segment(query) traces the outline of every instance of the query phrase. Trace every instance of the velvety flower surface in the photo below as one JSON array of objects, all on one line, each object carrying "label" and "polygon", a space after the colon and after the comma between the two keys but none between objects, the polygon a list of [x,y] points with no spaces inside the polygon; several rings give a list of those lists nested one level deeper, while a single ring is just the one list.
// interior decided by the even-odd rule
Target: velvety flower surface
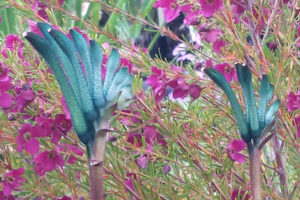
[{"label": "velvety flower surface", "polygon": [[4,174],[4,179],[2,185],[3,183],[3,192],[4,196],[7,196],[11,194],[12,190],[19,190],[20,185],[21,187],[22,182],[24,183],[25,181],[23,177],[22,176],[24,173],[24,167],[21,167],[21,168],[13,170],[12,170],[9,172]]},{"label": "velvety flower surface", "polygon": [[227,153],[229,157],[232,161],[235,161],[239,163],[245,163],[245,156],[239,152],[243,151],[242,150],[246,148],[247,144],[242,140],[238,140],[234,139],[227,147]]},{"label": "velvety flower surface", "polygon": [[36,162],[38,166],[36,170],[37,174],[43,174],[42,172],[38,172],[39,170],[47,172],[53,171],[57,167],[63,167],[65,163],[65,162],[62,156],[58,154],[59,153],[55,150],[50,150],[52,151],[46,151],[42,152],[34,159]]},{"label": "velvety flower surface", "polygon": [[156,103],[160,102],[164,96],[166,92],[166,87],[167,79],[164,71],[160,69],[156,68],[158,67],[153,66],[152,69],[152,75],[147,77],[147,78],[146,82],[151,86],[153,91],[154,91],[155,99]]},{"label": "velvety flower surface", "polygon": [[177,5],[177,0],[159,0],[155,2],[154,7],[156,8],[161,7],[163,9],[164,17],[167,23],[168,23],[175,19],[175,18],[179,16],[180,12],[180,8],[178,4]]},{"label": "velvety flower surface", "polygon": [[11,107],[13,102],[11,97],[9,93],[5,92],[1,93],[0,94],[0,107],[3,108],[7,108]]},{"label": "velvety flower surface", "polygon": [[222,48],[225,47],[225,42],[224,40],[219,38],[220,39],[218,39],[214,42],[212,48],[213,46],[213,51],[218,54],[221,54],[222,52]]},{"label": "velvety flower surface", "polygon": [[300,90],[298,90],[297,93],[290,92],[286,100],[287,102],[287,111],[290,112],[291,112],[295,110],[300,109]]},{"label": "velvety flower surface", "polygon": [[28,152],[33,155],[38,153],[39,151],[39,142],[36,138],[36,137],[32,131],[32,127],[33,127],[31,124],[25,123],[19,131],[19,134],[16,139],[17,144],[17,148],[15,149],[19,152],[22,152],[23,148],[24,149]]},{"label": "velvety flower surface", "polygon": [[146,156],[144,155],[139,156],[136,160],[136,163],[139,167],[143,169],[147,167],[148,161]]},{"label": "velvety flower surface", "polygon": [[222,10],[223,6],[223,0],[198,0],[201,5],[201,9],[203,16],[207,17],[207,18],[212,16],[216,11]]},{"label": "velvety flower surface", "polygon": [[228,63],[221,63],[223,64],[219,64],[215,65],[215,69],[219,71],[226,79],[228,82],[229,84],[233,79],[236,80],[237,80],[237,73],[235,68],[230,66]]}]

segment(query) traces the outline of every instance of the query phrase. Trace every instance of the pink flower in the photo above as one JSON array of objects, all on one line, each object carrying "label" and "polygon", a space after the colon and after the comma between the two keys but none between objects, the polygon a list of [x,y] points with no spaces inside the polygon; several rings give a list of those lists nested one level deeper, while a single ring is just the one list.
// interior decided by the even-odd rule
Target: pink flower
[{"label": "pink flower", "polygon": [[37,163],[38,166],[39,164],[40,170],[44,170],[45,172],[49,172],[53,171],[56,167],[63,167],[65,163],[65,162],[62,156],[58,154],[56,150],[53,150],[49,151],[45,151],[41,153],[34,159]]},{"label": "pink flower", "polygon": [[157,131],[156,127],[150,126],[147,125],[144,129],[144,134],[147,144],[150,144],[148,145],[153,146],[153,143],[156,142],[162,145],[162,146],[166,146],[167,145],[166,141],[165,141],[163,136]]},{"label": "pink flower", "polygon": [[232,16],[234,20],[235,25],[236,24],[239,23],[240,19],[242,15],[245,11],[245,7],[244,2],[240,1],[232,1],[231,4]]},{"label": "pink flower", "polygon": [[128,68],[129,73],[133,72],[132,71],[133,65],[129,60],[125,58],[121,58],[120,61],[120,67],[124,66]]},{"label": "pink flower", "polygon": [[296,125],[297,131],[298,134],[297,135],[300,139],[300,115],[296,117],[295,118],[293,123],[295,127]]},{"label": "pink flower", "polygon": [[5,48],[11,51],[11,52],[15,51],[18,52],[18,56],[22,59],[24,58],[23,55],[23,48],[24,44],[23,42],[17,35],[13,34],[10,34],[5,37]]},{"label": "pink flower", "polygon": [[155,2],[154,7],[156,8],[161,7],[163,9],[164,17],[167,23],[168,23],[175,19],[175,18],[179,16],[180,12],[180,7],[178,3],[177,5],[177,0],[159,0]]},{"label": "pink flower", "polygon": [[66,115],[62,114],[57,114],[55,117],[55,123],[56,127],[57,127],[65,134],[69,131],[70,131],[72,127],[72,123],[71,120],[66,118]]},{"label": "pink flower", "polygon": [[292,111],[300,109],[300,91],[299,89],[295,95],[293,92],[290,92],[286,100],[287,102],[287,110],[288,112],[292,112]]},{"label": "pink flower", "polygon": [[5,92],[1,93],[0,94],[0,107],[4,109],[7,108],[11,107],[12,105],[12,99],[9,93]]},{"label": "pink flower", "polygon": [[189,87],[189,91],[188,91],[190,96],[192,97],[193,101],[199,97],[202,89],[197,85],[195,84],[191,84]]},{"label": "pink flower", "polygon": [[34,137],[36,137],[32,131],[32,125],[27,123],[25,123],[19,131],[19,134],[16,139],[17,144],[17,148],[15,149],[19,152],[22,152],[23,148],[24,149],[32,155],[37,154],[39,151],[39,141]]},{"label": "pink flower", "polygon": [[143,169],[147,167],[148,161],[146,156],[144,155],[139,156],[136,160],[136,163],[139,167]]},{"label": "pink flower", "polygon": [[[76,145],[66,144],[67,149],[69,149],[69,151],[80,157],[84,155],[84,153],[82,149],[78,146]],[[77,159],[74,155],[70,155],[69,160],[68,158],[68,163],[70,164],[74,164],[77,160]]]},{"label": "pink flower", "polygon": [[25,182],[24,178],[22,176],[24,173],[24,167],[22,167],[20,168],[15,170],[11,170],[10,172],[4,174],[3,188],[3,192],[4,196],[7,196],[11,194],[12,190],[16,190],[17,191],[21,185],[21,182]]},{"label": "pink flower", "polygon": [[147,77],[147,78],[146,82],[151,86],[153,91],[154,91],[155,99],[156,103],[160,102],[164,96],[166,92],[166,87],[167,79],[164,71],[157,68],[157,67],[154,66],[153,65],[152,70],[153,75]]},{"label": "pink flower", "polygon": [[248,192],[242,189],[243,190],[239,190],[237,187],[232,193],[231,198],[231,200],[249,200],[251,196],[248,194]]},{"label": "pink flower", "polygon": [[245,163],[245,158],[243,154],[239,153],[241,151],[247,146],[245,142],[242,140],[238,140],[234,139],[227,147],[227,153],[229,157],[232,161],[237,161],[239,163]]},{"label": "pink flower", "polygon": [[221,50],[224,46],[225,48],[225,41],[222,39],[218,39],[214,42],[213,47],[213,51],[218,54],[221,54],[222,52]]},{"label": "pink flower", "polygon": [[222,10],[223,6],[223,0],[198,0],[201,5],[201,9],[203,16],[207,17],[208,18],[212,16],[216,11]]},{"label": "pink flower", "polygon": [[193,4],[189,4],[187,5],[181,6],[180,9],[181,12],[186,13],[184,21],[183,21],[185,25],[189,26],[190,25],[194,25],[194,26],[199,24],[200,18],[201,10],[194,5]]},{"label": "pink flower", "polygon": [[172,87],[174,89],[173,93],[173,97],[174,99],[178,98],[182,98],[182,99],[186,97],[188,93],[189,89],[189,87],[185,81],[184,79],[180,78],[172,80],[168,84],[168,86]]},{"label": "pink flower", "polygon": [[57,116],[55,120],[54,120],[50,118],[40,117],[36,117],[36,120],[38,124],[39,125],[34,128],[34,131],[38,131],[41,133],[39,133],[41,137],[51,137],[51,142],[54,144],[58,144],[58,142],[64,134],[66,134],[69,129],[70,131],[70,127],[71,123],[70,120],[65,118],[64,115],[60,115],[58,116]]},{"label": "pink flower", "polygon": [[33,21],[29,19],[26,19],[27,24],[28,23],[30,30],[30,32],[32,32],[41,36],[43,36],[42,32],[40,30],[37,25],[37,22]]},{"label": "pink flower", "polygon": [[54,200],[73,200],[71,198],[67,196],[62,196],[64,197],[57,198]]},{"label": "pink flower", "polygon": [[5,47],[12,51],[15,50],[17,49],[15,48],[22,48],[24,45],[23,41],[16,35],[14,34],[10,34],[6,36],[5,39]]},{"label": "pink flower", "polygon": [[33,101],[35,97],[34,93],[30,87],[26,84],[24,84],[22,88],[20,90],[18,94],[15,98],[16,104],[20,110],[22,110]]},{"label": "pink flower", "polygon": [[219,64],[215,65],[215,67],[214,68],[220,72],[226,79],[228,82],[229,83],[230,83],[232,79],[237,80],[237,74],[235,68],[230,66],[228,63],[222,63],[224,64]]},{"label": "pink flower", "polygon": [[205,32],[204,36],[206,37],[204,37],[205,39],[208,43],[212,43],[216,41],[220,35],[221,31],[218,29],[212,29],[210,30],[206,32]]},{"label": "pink flower", "polygon": [[0,200],[15,200],[15,198],[12,194],[8,195],[9,196],[4,195],[3,191],[0,191]]}]

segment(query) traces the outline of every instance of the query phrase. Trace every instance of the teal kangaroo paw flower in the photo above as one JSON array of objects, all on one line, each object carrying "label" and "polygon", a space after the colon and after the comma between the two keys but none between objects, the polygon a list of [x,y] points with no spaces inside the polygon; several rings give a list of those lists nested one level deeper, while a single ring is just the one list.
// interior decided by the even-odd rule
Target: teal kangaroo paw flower
[{"label": "teal kangaroo paw flower", "polygon": [[238,128],[242,138],[245,142],[249,142],[251,139],[249,134],[247,122],[244,115],[242,110],[232,90],[227,81],[221,73],[216,70],[212,68],[206,68],[205,71],[206,74],[223,90],[228,98],[231,104],[232,109],[235,116]]},{"label": "teal kangaroo paw flower", "polygon": [[275,113],[276,114],[280,106],[280,100],[278,99],[273,103],[272,103],[266,114],[265,121],[267,126],[275,117]]},{"label": "teal kangaroo paw flower", "polygon": [[256,103],[254,93],[253,94],[252,76],[251,72],[248,66],[244,66],[240,64],[236,64],[237,73],[238,75],[239,81],[242,87],[243,91],[245,104],[247,120],[250,126],[250,133],[252,138],[259,137],[259,124],[258,120]]},{"label": "teal kangaroo paw flower", "polygon": [[269,92],[270,88],[270,83],[268,78],[267,75],[263,75],[263,76],[260,87],[260,94],[258,110],[259,125],[260,131],[262,131],[266,124],[265,123],[266,108],[268,101]]},{"label": "teal kangaroo paw flower", "polygon": [[103,53],[101,48],[97,43],[96,41],[92,40],[90,42],[90,58],[94,73],[94,84],[93,88],[94,90],[93,95],[94,93],[93,100],[94,102],[96,107],[99,108],[104,106],[106,102],[104,97],[103,90],[102,73]]},{"label": "teal kangaroo paw flower", "polygon": [[119,70],[114,77],[110,86],[107,92],[106,99],[108,101],[112,101],[118,94],[119,96],[120,90],[119,85],[125,80],[127,76],[129,76],[127,68],[123,68]]},{"label": "teal kangaroo paw flower", "polygon": [[106,74],[104,82],[103,89],[104,96],[106,96],[109,88],[110,86],[116,71],[118,69],[120,62],[120,56],[118,52],[115,48],[113,48],[107,64],[106,67]]},{"label": "teal kangaroo paw flower", "polygon": [[70,33],[72,36],[73,41],[77,51],[79,53],[81,61],[84,66],[86,77],[88,87],[90,95],[91,96],[93,96],[93,84],[94,82],[93,69],[91,65],[90,57],[89,52],[89,47],[86,40],[85,39],[82,35],[75,30],[71,29],[70,32]]},{"label": "teal kangaroo paw flower", "polygon": [[73,126],[79,138],[83,143],[87,145],[91,141],[93,140],[93,135],[89,131],[87,121],[86,123],[85,118],[80,106],[76,98],[73,90],[63,69],[61,65],[62,65],[60,59],[57,54],[52,48],[47,41],[47,40],[33,33],[28,33],[25,37],[39,53],[46,61],[53,72],[64,95],[66,100],[67,105],[71,115]]}]

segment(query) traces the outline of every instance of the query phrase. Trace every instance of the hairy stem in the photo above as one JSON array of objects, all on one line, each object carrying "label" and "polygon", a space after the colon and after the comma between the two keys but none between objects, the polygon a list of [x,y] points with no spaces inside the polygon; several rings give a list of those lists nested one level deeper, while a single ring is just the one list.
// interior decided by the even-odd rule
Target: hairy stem
[{"label": "hairy stem", "polygon": [[109,125],[108,120],[101,120],[99,127],[99,128],[96,132],[96,137],[93,146],[92,154],[90,158],[90,199],[93,200],[103,200],[105,199],[104,190],[104,166],[105,150],[106,140],[108,133],[107,129]]},{"label": "hairy stem", "polygon": [[255,200],[262,200],[261,182],[260,177],[260,172],[261,158],[260,160],[261,154],[261,150],[256,147],[255,146],[250,154],[250,173],[251,185],[252,199]]}]

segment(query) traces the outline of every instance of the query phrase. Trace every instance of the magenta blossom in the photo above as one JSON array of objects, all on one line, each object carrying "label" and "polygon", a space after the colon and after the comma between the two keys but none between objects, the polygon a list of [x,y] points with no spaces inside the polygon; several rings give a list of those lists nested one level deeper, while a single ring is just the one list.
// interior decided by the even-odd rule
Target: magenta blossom
[{"label": "magenta blossom", "polygon": [[147,78],[146,82],[151,86],[153,91],[154,91],[155,99],[156,103],[160,102],[162,99],[166,92],[166,84],[168,80],[167,79],[164,71],[157,68],[158,67],[153,66],[152,69],[152,75],[147,77]]},{"label": "magenta blossom", "polygon": [[214,42],[212,48],[213,46],[213,51],[218,54],[221,54],[222,52],[222,48],[224,48],[226,43],[225,42],[223,39],[220,38],[218,39]]},{"label": "magenta blossom", "polygon": [[139,156],[136,160],[136,163],[139,167],[143,169],[146,168],[148,164],[148,160],[146,156],[144,155]]},{"label": "magenta blossom", "polygon": [[33,134],[32,129],[32,125],[27,123],[25,123],[19,131],[19,134],[16,139],[17,144],[17,148],[15,149],[19,152],[22,152],[23,148],[24,149],[32,155],[37,154],[39,151],[39,141],[34,137],[37,137]]},{"label": "magenta blossom", "polygon": [[184,79],[180,78],[172,80],[168,84],[168,86],[172,87],[174,89],[173,93],[173,97],[174,99],[178,98],[182,98],[182,99],[186,97],[188,93],[189,89],[189,85],[186,83]]},{"label": "magenta blossom", "polygon": [[292,112],[292,111],[300,109],[300,91],[299,89],[295,95],[293,92],[290,92],[286,100],[287,102],[287,110],[288,112]]},{"label": "magenta blossom", "polygon": [[2,191],[0,191],[0,200],[15,200],[15,197],[11,194],[7,196],[3,194],[5,193]]},{"label": "magenta blossom", "polygon": [[[49,151],[45,151],[41,153],[34,159],[39,167],[40,169],[38,170],[43,170],[46,172],[50,172],[54,170],[57,166],[62,167],[64,166],[65,162],[62,156],[58,154],[56,150],[53,150]],[[36,168],[37,175],[39,172],[38,173]]]},{"label": "magenta blossom", "polygon": [[67,196],[62,196],[64,197],[57,198],[54,200],[73,200],[71,198]]},{"label": "magenta blossom", "polygon": [[40,30],[37,25],[37,22],[33,21],[29,19],[26,19],[27,24],[28,23],[30,30],[30,32],[32,32],[41,36],[43,36],[42,32]]},{"label": "magenta blossom", "polygon": [[195,84],[191,84],[189,87],[189,91],[188,91],[190,96],[192,97],[193,101],[199,97],[202,89],[197,85]]},{"label": "magenta blossom", "polygon": [[296,126],[297,130],[297,137],[300,138],[300,115],[296,117],[295,116],[294,123],[292,123]]},{"label": "magenta blossom", "polygon": [[237,189],[233,189],[235,190],[233,191],[231,196],[231,200],[249,200],[251,196],[248,194],[248,192],[242,189],[243,190],[239,190],[237,187]]},{"label": "magenta blossom", "polygon": [[215,65],[215,67],[214,68],[220,72],[226,79],[228,82],[229,83],[233,80],[231,79],[237,80],[238,78],[237,79],[237,74],[235,68],[230,66],[228,63],[222,63],[224,64],[219,64]]},{"label": "magenta blossom", "polygon": [[3,185],[3,192],[4,196],[7,196],[11,194],[12,190],[16,190],[17,191],[21,185],[22,181],[24,183],[25,181],[23,177],[22,176],[24,173],[24,167],[22,167],[20,168],[15,170],[11,170],[10,172],[4,174],[4,179],[2,183]]},{"label": "magenta blossom", "polygon": [[64,134],[66,134],[69,129],[70,131],[71,125],[71,123],[69,119],[66,119],[64,115],[58,115],[55,120],[54,120],[50,118],[40,117],[36,117],[36,120],[38,124],[39,125],[35,127],[34,131],[40,131],[40,136],[43,137],[51,137],[51,142],[54,144],[58,144],[58,142]]},{"label": "magenta blossom", "polygon": [[3,92],[5,93],[0,93],[0,107],[4,109],[7,108],[11,107],[12,105],[12,99],[9,93]]},{"label": "magenta blossom", "polygon": [[245,7],[244,2],[240,1],[237,1],[239,3],[235,3],[237,2],[235,1],[231,1],[231,4],[232,16],[234,20],[235,25],[236,24],[239,23],[240,20],[242,15],[245,11]]},{"label": "magenta blossom", "polygon": [[17,107],[18,107],[18,109],[22,110],[27,106],[34,100],[35,96],[35,95],[32,89],[26,84],[24,84],[20,90],[16,92],[19,92],[15,99]]},{"label": "magenta blossom", "polygon": [[232,161],[237,161],[239,163],[245,163],[245,156],[239,152],[246,148],[247,144],[242,140],[238,140],[234,139],[227,147],[227,153],[229,157]]},{"label": "magenta blossom", "polygon": [[166,146],[167,144],[164,138],[164,136],[163,136],[157,131],[156,127],[150,126],[147,125],[144,129],[144,134],[147,144],[150,144],[150,146],[153,146],[153,143],[156,142],[162,145],[162,146]]},{"label": "magenta blossom", "polygon": [[161,7],[163,9],[164,17],[167,23],[171,22],[173,20],[177,17],[179,16],[180,12],[180,7],[176,0],[159,0],[155,2],[154,7],[156,8]]},{"label": "magenta blossom", "polygon": [[208,30],[206,33],[205,31],[204,38],[208,43],[213,43],[219,38],[221,31],[218,29],[210,29],[212,30]]},{"label": "magenta blossom", "polygon": [[203,16],[207,17],[208,18],[212,16],[216,11],[218,11],[222,10],[223,6],[223,0],[198,0],[201,5],[201,9]]},{"label": "magenta blossom", "polygon": [[0,62],[0,93],[3,92],[4,92],[8,91],[11,87],[11,79],[8,75],[8,69],[6,65],[4,63]]}]

